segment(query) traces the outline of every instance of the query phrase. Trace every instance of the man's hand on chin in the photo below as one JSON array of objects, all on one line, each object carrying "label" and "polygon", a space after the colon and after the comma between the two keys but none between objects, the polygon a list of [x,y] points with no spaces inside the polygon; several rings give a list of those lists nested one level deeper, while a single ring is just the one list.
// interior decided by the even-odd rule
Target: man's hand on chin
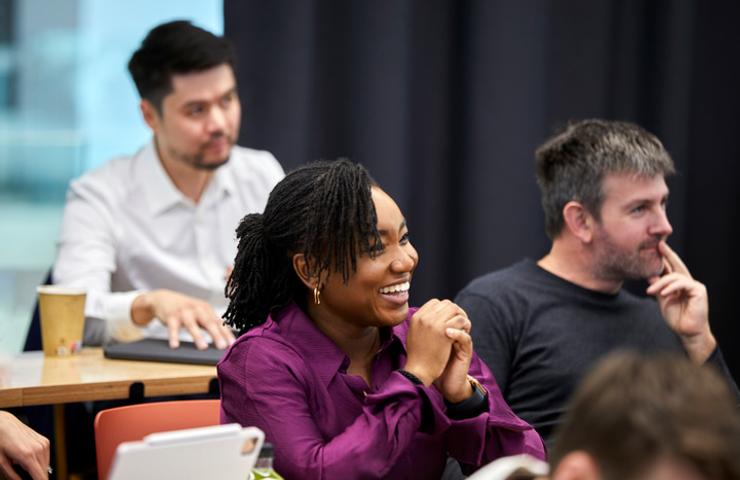
[{"label": "man's hand on chin", "polygon": [[708,318],[708,297],[706,287],[692,277],[687,267],[676,253],[667,245],[665,241],[661,241],[658,247],[663,259],[665,268],[662,276],[655,276],[648,279],[649,285],[647,293],[657,298],[663,316],[671,328],[680,337],[689,356],[695,363],[702,364],[707,360],[716,347],[717,343],[710,329]]}]

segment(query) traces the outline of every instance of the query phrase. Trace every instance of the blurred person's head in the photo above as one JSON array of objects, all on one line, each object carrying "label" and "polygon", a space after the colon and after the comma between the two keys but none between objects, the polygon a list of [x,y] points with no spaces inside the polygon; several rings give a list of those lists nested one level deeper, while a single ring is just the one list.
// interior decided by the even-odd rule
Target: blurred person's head
[{"label": "blurred person's head", "polygon": [[128,67],[141,98],[141,109],[145,120],[153,132],[160,157],[166,165],[194,168],[204,170],[214,170],[227,161],[239,131],[241,110],[236,85],[233,48],[229,41],[193,25],[187,21],[179,20],[157,26],[148,33],[140,47],[131,57]]},{"label": "blurred person's head", "polygon": [[662,259],[658,251],[658,243],[673,233],[665,211],[668,194],[665,177],[675,172],[673,161],[657,137],[636,125],[625,122],[600,120],[585,120],[570,124],[564,131],[547,140],[536,152],[536,172],[545,218],[546,233],[556,242],[565,233],[581,242],[591,253],[589,260],[596,277],[616,281],[649,277],[661,273]]},{"label": "blurred person's head", "polygon": [[294,302],[309,313],[327,319],[349,319],[359,326],[393,326],[406,319],[411,278],[419,257],[410,242],[405,220],[398,206],[374,181],[363,166],[344,160],[332,162],[316,162],[290,172],[272,191],[263,214],[248,214],[237,228],[238,248],[233,271],[225,290],[231,304],[224,316],[226,323],[242,332],[265,321],[268,314]]},{"label": "blurred person's head", "polygon": [[674,355],[645,356],[632,353],[616,353],[606,358],[587,376],[570,401],[567,413],[555,436],[555,445],[550,454],[552,480],[723,480],[740,478],[740,420],[731,394],[725,382],[711,367],[695,365],[686,358]]}]

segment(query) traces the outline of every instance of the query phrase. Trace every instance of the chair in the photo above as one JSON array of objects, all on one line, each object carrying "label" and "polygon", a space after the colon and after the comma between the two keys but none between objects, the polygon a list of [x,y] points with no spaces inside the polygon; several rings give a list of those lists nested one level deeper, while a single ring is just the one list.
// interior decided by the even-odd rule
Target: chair
[{"label": "chair", "polygon": [[121,442],[142,440],[148,434],[158,432],[215,425],[219,425],[220,409],[220,400],[187,400],[147,403],[121,407],[100,411],[97,415],[94,423],[98,477],[102,480],[107,478],[115,452]]}]

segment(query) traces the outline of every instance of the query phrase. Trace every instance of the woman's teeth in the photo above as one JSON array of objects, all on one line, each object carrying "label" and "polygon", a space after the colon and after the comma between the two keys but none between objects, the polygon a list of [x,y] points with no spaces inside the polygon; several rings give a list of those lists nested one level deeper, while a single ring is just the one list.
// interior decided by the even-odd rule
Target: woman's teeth
[{"label": "woman's teeth", "polygon": [[382,294],[390,294],[406,292],[410,289],[410,282],[405,282],[385,287],[378,290]]}]

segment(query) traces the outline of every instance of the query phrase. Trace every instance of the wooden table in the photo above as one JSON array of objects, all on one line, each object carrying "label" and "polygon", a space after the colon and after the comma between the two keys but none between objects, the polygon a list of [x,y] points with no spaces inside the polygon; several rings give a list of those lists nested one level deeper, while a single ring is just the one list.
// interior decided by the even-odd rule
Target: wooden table
[{"label": "wooden table", "polygon": [[216,376],[216,367],[208,366],[106,359],[101,348],[84,348],[79,355],[67,357],[44,357],[42,352],[26,352],[10,357],[0,358],[0,408],[39,405],[54,405],[55,439],[57,466],[57,478],[67,478],[66,447],[64,443],[64,426],[63,403],[130,398],[132,390],[136,388],[137,396],[147,397],[207,393]]}]

